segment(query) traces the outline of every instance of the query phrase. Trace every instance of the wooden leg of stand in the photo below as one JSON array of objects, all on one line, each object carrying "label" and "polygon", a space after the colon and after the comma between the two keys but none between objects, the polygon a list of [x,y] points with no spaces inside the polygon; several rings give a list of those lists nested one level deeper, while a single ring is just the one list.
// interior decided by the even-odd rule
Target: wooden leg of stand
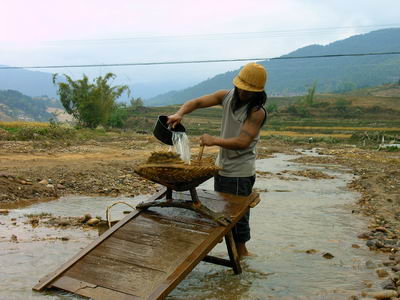
[{"label": "wooden leg of stand", "polygon": [[172,198],[172,189],[167,188],[166,193],[166,200],[171,200]]},{"label": "wooden leg of stand", "polygon": [[235,242],[234,241],[232,231],[230,230],[225,236],[226,246],[227,244],[227,249],[230,260],[231,261],[233,270],[235,274],[239,274],[243,272],[242,271],[239,258],[237,251]]},{"label": "wooden leg of stand", "polygon": [[197,192],[195,188],[191,188],[190,191],[191,196],[193,203],[195,207],[200,207],[201,205],[200,201],[198,197]]}]

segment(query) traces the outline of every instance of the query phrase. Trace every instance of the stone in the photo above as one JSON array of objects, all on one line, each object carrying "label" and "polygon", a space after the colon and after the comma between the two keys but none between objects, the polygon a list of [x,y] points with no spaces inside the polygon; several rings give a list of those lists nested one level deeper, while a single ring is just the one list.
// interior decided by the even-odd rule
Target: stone
[{"label": "stone", "polygon": [[92,218],[91,214],[85,214],[84,216],[80,218],[81,223],[85,223],[91,219],[92,219]]},{"label": "stone", "polygon": [[46,185],[50,183],[45,179],[44,179],[40,181],[39,180],[39,184],[41,184]]},{"label": "stone", "polygon": [[381,278],[383,277],[387,277],[389,274],[386,270],[382,269],[377,269],[379,270],[376,270],[377,275]]},{"label": "stone", "polygon": [[92,219],[88,220],[86,224],[92,226],[93,226],[99,223],[100,221],[99,219],[95,218],[90,218]]},{"label": "stone", "polygon": [[317,250],[313,249],[309,249],[305,251],[307,254],[314,254],[318,252]]},{"label": "stone", "polygon": [[372,288],[373,284],[374,283],[369,280],[365,280],[362,282],[364,286],[368,288]]},{"label": "stone", "polygon": [[396,265],[396,262],[392,261],[384,261],[381,263],[385,266],[392,266]]},{"label": "stone", "polygon": [[375,231],[388,232],[388,231],[385,227],[381,226],[376,228],[375,227]]},{"label": "stone", "polygon": [[384,291],[369,292],[365,293],[365,296],[371,297],[375,299],[389,299],[393,297],[397,297],[398,295],[397,291],[391,290],[382,290]]},{"label": "stone", "polygon": [[381,287],[386,290],[396,290],[396,285],[393,281],[393,280],[389,278],[390,279],[387,279],[381,282]]},{"label": "stone", "polygon": [[394,266],[393,268],[392,266],[392,270],[395,272],[400,272],[400,267],[398,266]]},{"label": "stone", "polygon": [[327,259],[331,259],[334,258],[334,255],[330,254],[332,253],[327,252],[322,255],[322,256]]},{"label": "stone", "polygon": [[66,226],[70,225],[70,223],[68,219],[62,219],[58,220],[58,225],[61,226]]},{"label": "stone", "polygon": [[0,215],[8,215],[9,214],[9,210],[7,209],[0,209]]},{"label": "stone", "polygon": [[368,239],[369,237],[369,233],[365,232],[360,234],[357,236],[357,237],[361,239]]}]

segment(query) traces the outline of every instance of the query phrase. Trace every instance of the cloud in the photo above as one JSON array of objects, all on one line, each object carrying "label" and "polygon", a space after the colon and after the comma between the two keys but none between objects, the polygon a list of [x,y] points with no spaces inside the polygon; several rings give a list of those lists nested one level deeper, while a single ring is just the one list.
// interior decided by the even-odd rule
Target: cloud
[{"label": "cloud", "polygon": [[[256,57],[272,57],[282,55],[310,44],[324,44],[358,34],[381,28],[375,25],[396,24],[400,7],[399,0],[383,0],[379,1],[357,0],[350,2],[344,0],[328,1],[302,0],[250,0],[246,1],[220,0],[187,1],[181,0],[158,1],[102,0],[42,0],[38,1],[16,0],[1,0],[2,17],[0,21],[0,49],[2,54],[0,64],[23,66],[41,65],[117,63],[180,60],[221,59]],[[129,78],[129,82],[159,82],[167,78],[182,82],[194,82],[211,77],[218,73],[238,68],[242,63],[116,68],[107,68],[117,73],[119,78]],[[79,75],[83,72],[89,74],[101,74],[105,68],[83,69],[67,68],[56,71]]]}]

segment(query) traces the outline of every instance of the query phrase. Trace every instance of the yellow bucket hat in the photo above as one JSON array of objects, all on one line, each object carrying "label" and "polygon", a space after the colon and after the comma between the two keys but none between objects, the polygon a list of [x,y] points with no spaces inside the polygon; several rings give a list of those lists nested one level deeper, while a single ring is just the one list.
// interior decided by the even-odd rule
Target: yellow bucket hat
[{"label": "yellow bucket hat", "polygon": [[247,64],[242,68],[237,76],[233,80],[233,85],[242,90],[253,92],[260,92],[264,90],[268,75],[266,69],[261,65],[253,62]]}]

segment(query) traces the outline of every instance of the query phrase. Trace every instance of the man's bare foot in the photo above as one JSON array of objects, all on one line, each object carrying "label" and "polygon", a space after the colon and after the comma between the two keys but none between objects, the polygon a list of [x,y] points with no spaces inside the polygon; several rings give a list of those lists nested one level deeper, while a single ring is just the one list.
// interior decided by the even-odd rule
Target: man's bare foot
[{"label": "man's bare foot", "polygon": [[243,257],[253,256],[253,254],[248,251],[246,246],[245,243],[237,243],[236,246],[239,258],[240,259],[245,258]]}]

